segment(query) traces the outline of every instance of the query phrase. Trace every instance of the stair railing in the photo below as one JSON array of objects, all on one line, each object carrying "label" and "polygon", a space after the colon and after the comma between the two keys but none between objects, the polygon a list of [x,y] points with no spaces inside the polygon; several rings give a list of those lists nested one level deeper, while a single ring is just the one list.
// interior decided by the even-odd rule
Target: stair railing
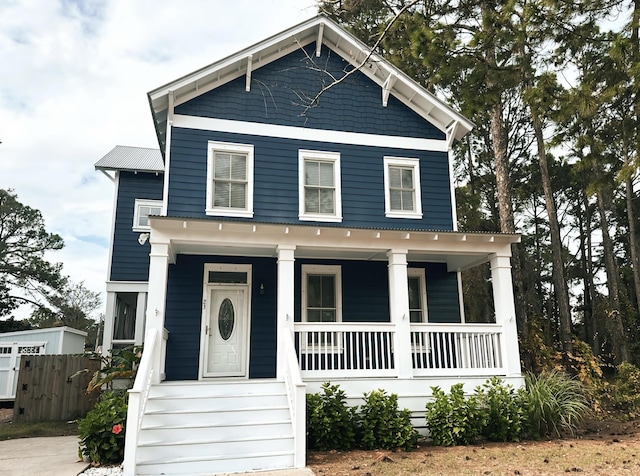
[{"label": "stair railing", "polygon": [[294,335],[292,330],[284,329],[282,333],[282,348],[285,353],[284,360],[284,370],[283,375],[289,403],[289,407],[294,433],[294,467],[298,468],[302,468],[306,466],[306,384],[302,381],[294,344]]},{"label": "stair railing", "polygon": [[143,351],[133,387],[127,392],[129,393],[123,467],[123,476],[135,476],[136,462],[136,456],[139,434],[146,403],[151,385],[154,372],[160,371],[153,366],[160,364],[153,362],[154,347],[161,344],[157,343],[158,337],[157,329],[151,327],[147,332],[145,338]]}]

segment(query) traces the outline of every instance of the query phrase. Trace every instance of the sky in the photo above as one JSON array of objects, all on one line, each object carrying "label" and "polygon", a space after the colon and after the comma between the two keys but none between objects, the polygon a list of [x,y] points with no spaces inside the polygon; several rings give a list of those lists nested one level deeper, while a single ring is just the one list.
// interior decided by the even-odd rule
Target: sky
[{"label": "sky", "polygon": [[[0,189],[13,189],[21,203],[41,211],[47,231],[59,234],[66,244],[63,250],[48,254],[49,261],[63,263],[63,272],[74,282],[84,281],[86,288],[104,295],[114,194],[114,184],[93,165],[116,145],[158,147],[146,94],[156,88],[225,57],[316,15],[317,7],[313,0],[0,0],[0,150]],[[29,317],[30,308],[21,308],[15,318]]]}]

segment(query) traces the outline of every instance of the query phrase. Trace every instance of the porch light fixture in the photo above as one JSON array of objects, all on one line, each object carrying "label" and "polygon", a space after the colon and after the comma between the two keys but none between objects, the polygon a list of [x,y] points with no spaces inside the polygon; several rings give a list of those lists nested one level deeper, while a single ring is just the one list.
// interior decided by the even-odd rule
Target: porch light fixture
[{"label": "porch light fixture", "polygon": [[147,241],[149,238],[150,234],[148,233],[141,233],[138,238],[138,242],[140,245],[144,245]]}]

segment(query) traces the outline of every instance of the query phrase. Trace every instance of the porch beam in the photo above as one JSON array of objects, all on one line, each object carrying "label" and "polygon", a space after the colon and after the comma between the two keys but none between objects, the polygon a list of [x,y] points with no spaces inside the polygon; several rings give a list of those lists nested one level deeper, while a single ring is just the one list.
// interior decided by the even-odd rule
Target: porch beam
[{"label": "porch beam", "polygon": [[413,377],[411,350],[409,343],[411,334],[410,323],[407,264],[407,256],[408,250],[404,249],[392,249],[387,252],[388,259],[389,291],[389,301],[391,322],[395,325],[394,342],[394,359],[397,373],[399,378],[409,378]]},{"label": "porch beam", "polygon": [[503,333],[502,345],[503,359],[503,363],[507,376],[521,376],[520,358],[517,331],[511,267],[510,256],[493,254],[490,258],[490,263],[491,271],[496,323],[502,325]]},{"label": "porch beam", "polygon": [[284,360],[286,353],[282,343],[286,341],[280,337],[286,332],[293,333],[294,325],[294,277],[295,245],[278,245],[277,250],[277,333],[278,337],[277,342],[277,369],[276,374],[278,380],[284,380],[285,364]]},{"label": "porch beam", "polygon": [[[155,241],[152,233],[149,272],[149,278],[147,302],[146,321],[145,325],[147,334],[151,328],[156,329],[156,336],[162,336],[164,330],[168,268],[170,253],[170,247],[169,242],[159,241]],[[162,345],[155,345],[153,348],[153,354],[152,359],[154,371],[152,378],[152,383],[156,384],[160,382],[160,374],[159,369],[163,367],[162,358]]]}]

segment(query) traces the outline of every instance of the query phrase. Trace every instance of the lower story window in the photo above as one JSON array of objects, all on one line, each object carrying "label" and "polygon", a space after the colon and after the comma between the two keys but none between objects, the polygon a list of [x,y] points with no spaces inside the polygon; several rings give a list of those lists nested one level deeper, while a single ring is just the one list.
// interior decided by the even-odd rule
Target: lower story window
[{"label": "lower story window", "polygon": [[410,323],[422,323],[427,322],[426,315],[426,297],[425,274],[424,269],[416,268],[410,268],[407,270],[408,274],[408,285],[409,303]]},{"label": "lower story window", "polygon": [[[342,318],[341,271],[341,266],[311,265],[302,265],[302,321],[312,323],[330,323],[341,322]],[[328,346],[335,346],[338,340],[334,333],[321,328],[316,331],[310,331],[307,335],[307,344],[311,347]]]}]

